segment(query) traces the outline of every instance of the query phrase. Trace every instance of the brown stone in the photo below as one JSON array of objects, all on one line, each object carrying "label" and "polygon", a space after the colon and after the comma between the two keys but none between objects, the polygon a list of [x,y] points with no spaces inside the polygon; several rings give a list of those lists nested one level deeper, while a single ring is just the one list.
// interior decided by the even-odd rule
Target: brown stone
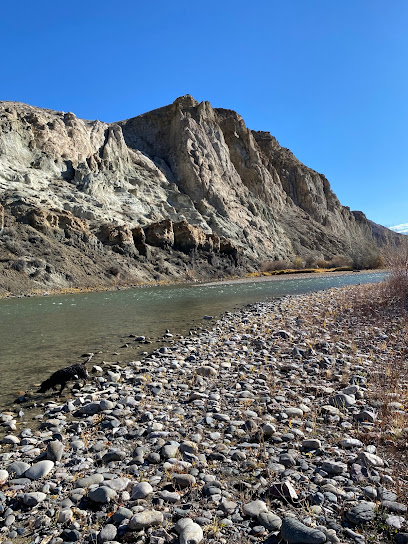
[{"label": "brown stone", "polygon": [[53,229],[57,229],[59,226],[59,219],[57,214],[49,210],[43,209],[32,209],[28,214],[27,218],[28,224],[37,230],[45,234],[49,234]]},{"label": "brown stone", "polygon": [[121,254],[126,253],[132,255],[136,253],[132,231],[128,225],[116,225],[102,224],[97,234],[98,239],[105,245],[112,246],[113,250]]},{"label": "brown stone", "polygon": [[174,243],[174,239],[173,224],[171,220],[166,219],[159,222],[150,224],[145,230],[146,234],[146,243],[152,246],[164,248],[172,247]]},{"label": "brown stone", "polygon": [[206,235],[200,227],[191,225],[186,221],[182,221],[173,224],[174,240],[174,247],[184,252],[189,252],[203,247],[206,242]]}]

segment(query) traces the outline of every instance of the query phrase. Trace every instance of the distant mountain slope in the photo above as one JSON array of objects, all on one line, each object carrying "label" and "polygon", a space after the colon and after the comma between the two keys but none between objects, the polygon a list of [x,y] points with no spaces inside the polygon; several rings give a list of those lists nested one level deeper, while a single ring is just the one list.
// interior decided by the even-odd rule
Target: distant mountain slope
[{"label": "distant mountain slope", "polygon": [[79,119],[73,114],[42,109],[15,102],[0,102],[0,226],[4,222],[0,243],[0,285],[5,289],[82,285],[106,284],[124,281],[144,281],[174,278],[218,276],[257,268],[263,260],[316,256],[327,258],[337,254],[352,256],[372,251],[389,237],[397,235],[368,221],[362,212],[353,212],[341,205],[325,177],[304,165],[267,132],[250,131],[236,111],[213,108],[208,102],[199,103],[187,94],[170,105],[127,120],[109,124]]}]

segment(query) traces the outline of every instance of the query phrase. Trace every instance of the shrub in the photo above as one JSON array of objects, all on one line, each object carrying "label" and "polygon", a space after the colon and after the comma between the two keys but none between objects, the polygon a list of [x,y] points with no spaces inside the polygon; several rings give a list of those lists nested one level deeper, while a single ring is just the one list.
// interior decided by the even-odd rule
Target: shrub
[{"label": "shrub", "polygon": [[304,268],[304,263],[302,258],[298,256],[299,257],[295,257],[292,262],[292,267],[297,270]]},{"label": "shrub", "polygon": [[335,268],[344,267],[348,267],[352,265],[352,259],[346,256],[342,255],[336,255],[330,259],[330,261],[331,267]]},{"label": "shrub", "polygon": [[404,308],[407,308],[408,296],[408,242],[405,242],[397,248],[388,248],[385,254],[385,260],[387,267],[389,270],[389,275],[386,282],[386,286],[388,293],[391,298],[397,298],[403,304]]},{"label": "shrub", "polygon": [[316,267],[317,256],[316,258],[316,256],[311,254],[312,255],[308,255],[305,259],[305,268],[312,268]]},{"label": "shrub", "polygon": [[320,259],[315,262],[315,266],[318,268],[331,268],[331,262],[327,260],[321,259]]},{"label": "shrub", "polygon": [[10,268],[19,272],[23,271],[27,266],[27,261],[26,261],[22,259],[18,259],[10,262]]},{"label": "shrub", "polygon": [[116,277],[117,276],[120,274],[120,267],[116,265],[112,265],[108,270],[108,273]]},{"label": "shrub", "polygon": [[6,240],[5,243],[5,247],[12,253],[17,256],[23,256],[25,253],[25,251],[21,244],[13,240]]},{"label": "shrub", "polygon": [[266,261],[262,262],[260,268],[261,272],[270,272],[280,270],[284,270],[288,268],[289,268],[288,263],[282,260],[277,260],[273,261]]}]

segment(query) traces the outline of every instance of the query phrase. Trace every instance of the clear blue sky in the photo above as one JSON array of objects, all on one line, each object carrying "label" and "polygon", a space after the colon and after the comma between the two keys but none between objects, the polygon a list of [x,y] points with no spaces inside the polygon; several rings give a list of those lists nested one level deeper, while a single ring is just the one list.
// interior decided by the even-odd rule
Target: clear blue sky
[{"label": "clear blue sky", "polygon": [[282,145],[291,149],[302,162],[325,175],[343,204],[365,212],[370,219],[385,225],[408,222],[408,0],[403,0],[225,0],[198,2],[179,0],[158,0],[154,2],[90,0],[62,2],[51,1],[3,0],[0,11],[0,43],[2,54],[0,74],[0,100],[16,100],[42,107],[73,112],[80,117],[112,121],[128,118],[172,102],[178,96],[189,93],[199,101],[209,100],[213,106],[234,109],[241,114],[250,128],[270,131]]}]

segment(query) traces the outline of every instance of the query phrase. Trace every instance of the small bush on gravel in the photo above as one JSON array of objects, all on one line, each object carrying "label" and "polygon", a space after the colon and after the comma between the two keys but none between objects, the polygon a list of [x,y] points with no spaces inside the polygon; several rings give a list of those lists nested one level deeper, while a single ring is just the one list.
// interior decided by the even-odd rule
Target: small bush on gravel
[{"label": "small bush on gravel", "polygon": [[22,272],[27,266],[27,261],[26,261],[22,259],[18,259],[10,262],[10,268],[19,272]]},{"label": "small bush on gravel", "polygon": [[389,299],[398,299],[405,310],[408,310],[408,242],[406,242],[397,248],[388,249],[385,254],[385,260],[387,267],[389,270],[389,275],[386,284]]}]

